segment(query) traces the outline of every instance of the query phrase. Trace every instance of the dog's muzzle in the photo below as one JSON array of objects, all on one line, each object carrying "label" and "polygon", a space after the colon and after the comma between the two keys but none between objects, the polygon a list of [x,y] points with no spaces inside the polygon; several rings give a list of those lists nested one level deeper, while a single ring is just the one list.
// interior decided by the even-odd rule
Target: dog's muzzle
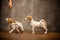
[{"label": "dog's muzzle", "polygon": [[24,19],[27,20],[27,18]]},{"label": "dog's muzzle", "polygon": [[6,22],[8,19],[9,18],[6,18]]}]

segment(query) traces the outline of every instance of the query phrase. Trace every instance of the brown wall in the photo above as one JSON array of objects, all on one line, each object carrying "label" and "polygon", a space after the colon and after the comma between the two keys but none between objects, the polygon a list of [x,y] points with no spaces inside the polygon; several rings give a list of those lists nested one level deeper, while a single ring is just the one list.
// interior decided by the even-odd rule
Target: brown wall
[{"label": "brown wall", "polygon": [[[13,6],[11,10],[8,9],[8,0],[3,0],[1,4],[1,25],[0,29],[3,30],[1,29],[5,30],[9,30],[8,27],[8,26],[5,20],[6,17],[11,17],[16,20],[22,22],[23,25],[25,30],[31,31],[31,28],[29,24],[28,26],[28,23],[23,19],[28,15],[32,15],[34,19],[35,20],[39,21],[40,20],[43,18],[47,21],[48,25],[48,30],[51,31],[58,31],[59,33],[60,29],[59,30],[60,26],[59,28],[60,24],[60,21],[59,23],[60,18],[59,20],[60,16],[59,16],[60,10],[59,12],[60,8],[59,0],[13,0]],[[41,30],[43,29],[38,29]]]}]

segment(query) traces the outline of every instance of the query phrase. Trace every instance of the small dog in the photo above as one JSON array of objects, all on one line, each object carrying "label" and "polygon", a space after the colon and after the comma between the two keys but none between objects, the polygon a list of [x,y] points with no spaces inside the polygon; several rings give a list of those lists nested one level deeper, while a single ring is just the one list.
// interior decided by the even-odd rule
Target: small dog
[{"label": "small dog", "polygon": [[26,18],[24,19],[29,21],[31,26],[32,26],[32,33],[34,34],[35,33],[34,28],[38,26],[42,27],[45,31],[44,34],[48,33],[47,32],[47,24],[45,20],[43,19],[42,19],[38,22],[33,19],[32,16],[28,15],[29,16],[25,17]]},{"label": "small dog", "polygon": [[15,29],[20,33],[19,29],[18,31],[19,26],[23,32],[24,31],[22,23],[14,20],[11,18],[6,18],[6,20],[12,28],[9,32],[10,33],[12,33]]}]

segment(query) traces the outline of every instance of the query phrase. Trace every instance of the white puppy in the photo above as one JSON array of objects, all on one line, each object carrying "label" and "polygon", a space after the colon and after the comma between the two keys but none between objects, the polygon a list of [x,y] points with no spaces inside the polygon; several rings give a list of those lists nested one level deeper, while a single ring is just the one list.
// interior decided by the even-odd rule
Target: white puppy
[{"label": "white puppy", "polygon": [[20,33],[19,29],[18,31],[19,26],[23,32],[24,31],[22,23],[14,20],[11,18],[6,18],[6,20],[12,28],[9,32],[10,33],[12,33],[15,29]]},{"label": "white puppy", "polygon": [[29,21],[31,26],[32,26],[32,33],[34,34],[35,33],[34,28],[38,26],[43,28],[45,30],[44,34],[48,33],[47,32],[47,24],[45,20],[43,19],[42,19],[38,22],[33,19],[32,16],[26,16],[28,17],[24,17],[26,18],[24,19]]}]

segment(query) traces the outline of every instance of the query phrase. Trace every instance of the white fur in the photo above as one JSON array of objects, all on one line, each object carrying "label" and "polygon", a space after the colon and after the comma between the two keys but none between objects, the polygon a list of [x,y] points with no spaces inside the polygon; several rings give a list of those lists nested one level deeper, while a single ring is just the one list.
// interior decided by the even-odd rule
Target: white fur
[{"label": "white fur", "polygon": [[[45,20],[43,19],[42,19],[38,22],[39,21],[34,21],[33,18],[30,20],[30,24],[32,27],[32,33],[34,34],[35,33],[34,28],[38,26],[38,27],[42,27],[45,31],[44,34],[48,33],[47,32],[47,24]],[[26,16],[25,20],[28,20]]]}]

